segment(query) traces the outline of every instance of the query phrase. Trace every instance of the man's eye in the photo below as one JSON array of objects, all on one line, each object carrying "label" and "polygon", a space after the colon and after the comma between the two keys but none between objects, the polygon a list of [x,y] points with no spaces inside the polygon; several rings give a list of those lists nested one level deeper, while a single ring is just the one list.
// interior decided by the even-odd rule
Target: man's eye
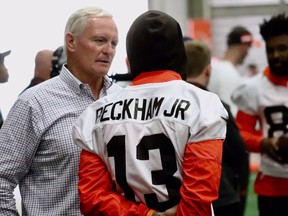
[{"label": "man's eye", "polygon": [[96,42],[103,42],[105,40],[101,39],[95,39]]},{"label": "man's eye", "polygon": [[272,48],[267,48],[267,53],[270,54],[274,52],[274,49]]},{"label": "man's eye", "polygon": [[118,43],[119,42],[112,42],[112,47],[115,48],[116,48],[116,47]]},{"label": "man's eye", "polygon": [[278,50],[284,52],[288,50],[288,46],[284,45],[280,45],[278,48]]}]

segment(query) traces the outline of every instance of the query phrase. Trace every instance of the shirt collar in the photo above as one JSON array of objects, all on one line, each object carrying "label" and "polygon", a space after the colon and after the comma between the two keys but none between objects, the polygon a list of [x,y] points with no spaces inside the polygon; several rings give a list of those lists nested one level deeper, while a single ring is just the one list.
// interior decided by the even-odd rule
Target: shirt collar
[{"label": "shirt collar", "polygon": [[129,85],[138,85],[150,83],[154,83],[165,82],[175,80],[182,80],[182,79],[179,73],[169,70],[162,70],[160,71],[144,72],[140,74],[135,78],[133,80],[131,84]]},{"label": "shirt collar", "polygon": [[269,67],[266,67],[263,73],[273,84],[282,86],[287,87],[288,87],[288,76],[277,76],[272,73]]},{"label": "shirt collar", "polygon": [[[81,93],[83,86],[93,95],[92,91],[89,85],[82,82],[71,73],[66,66],[67,65],[63,65],[62,69],[59,76],[72,88],[78,93]],[[112,85],[113,83],[111,79],[106,75],[105,74],[103,81],[103,85],[99,95],[99,97],[103,97],[103,96],[107,95],[107,89],[109,89]]]}]

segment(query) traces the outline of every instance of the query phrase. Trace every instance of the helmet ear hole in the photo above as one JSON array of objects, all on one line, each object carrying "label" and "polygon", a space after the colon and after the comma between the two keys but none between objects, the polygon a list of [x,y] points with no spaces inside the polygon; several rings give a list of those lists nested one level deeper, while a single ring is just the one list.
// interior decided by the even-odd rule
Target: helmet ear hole
[{"label": "helmet ear hole", "polygon": [[50,76],[51,78],[56,76],[60,74],[61,69],[63,65],[66,61],[66,57],[64,51],[63,46],[59,46],[53,53],[52,60],[51,72]]}]

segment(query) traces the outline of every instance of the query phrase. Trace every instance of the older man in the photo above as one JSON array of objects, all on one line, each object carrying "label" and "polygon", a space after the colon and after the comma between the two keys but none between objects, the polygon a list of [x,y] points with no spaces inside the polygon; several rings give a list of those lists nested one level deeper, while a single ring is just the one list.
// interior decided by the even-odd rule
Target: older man
[{"label": "older man", "polygon": [[13,197],[13,190],[19,184],[22,201],[22,215],[37,215],[41,216],[54,215],[80,215],[80,205],[77,188],[80,149],[74,146],[71,133],[73,123],[86,107],[96,100],[120,88],[116,86],[108,79],[107,74],[115,54],[118,41],[118,31],[110,13],[100,8],[91,7],[81,9],[72,14],[67,22],[65,30],[65,51],[67,55],[67,63],[62,68],[60,75],[25,91],[21,94],[10,111],[8,116],[4,123],[0,133],[0,149],[1,153],[0,164],[0,215],[18,215]]}]

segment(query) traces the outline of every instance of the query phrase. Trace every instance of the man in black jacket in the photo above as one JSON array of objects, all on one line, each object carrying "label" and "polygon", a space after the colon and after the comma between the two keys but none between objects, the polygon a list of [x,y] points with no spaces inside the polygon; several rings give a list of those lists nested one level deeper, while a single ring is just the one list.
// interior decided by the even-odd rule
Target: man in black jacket
[{"label": "man in black jacket", "polygon": [[[222,168],[222,172],[219,191],[219,198],[213,204],[215,216],[241,216],[240,193],[240,185],[239,178],[241,175],[241,166],[243,166],[246,155],[245,147],[243,141],[230,110],[229,105],[222,101],[223,104],[229,115],[229,119],[227,123],[227,132],[223,147]],[[197,86],[203,90],[207,90],[206,87],[208,84],[211,72],[211,54],[209,48],[202,42],[194,40],[185,41],[185,47],[187,59],[187,82]]]}]

